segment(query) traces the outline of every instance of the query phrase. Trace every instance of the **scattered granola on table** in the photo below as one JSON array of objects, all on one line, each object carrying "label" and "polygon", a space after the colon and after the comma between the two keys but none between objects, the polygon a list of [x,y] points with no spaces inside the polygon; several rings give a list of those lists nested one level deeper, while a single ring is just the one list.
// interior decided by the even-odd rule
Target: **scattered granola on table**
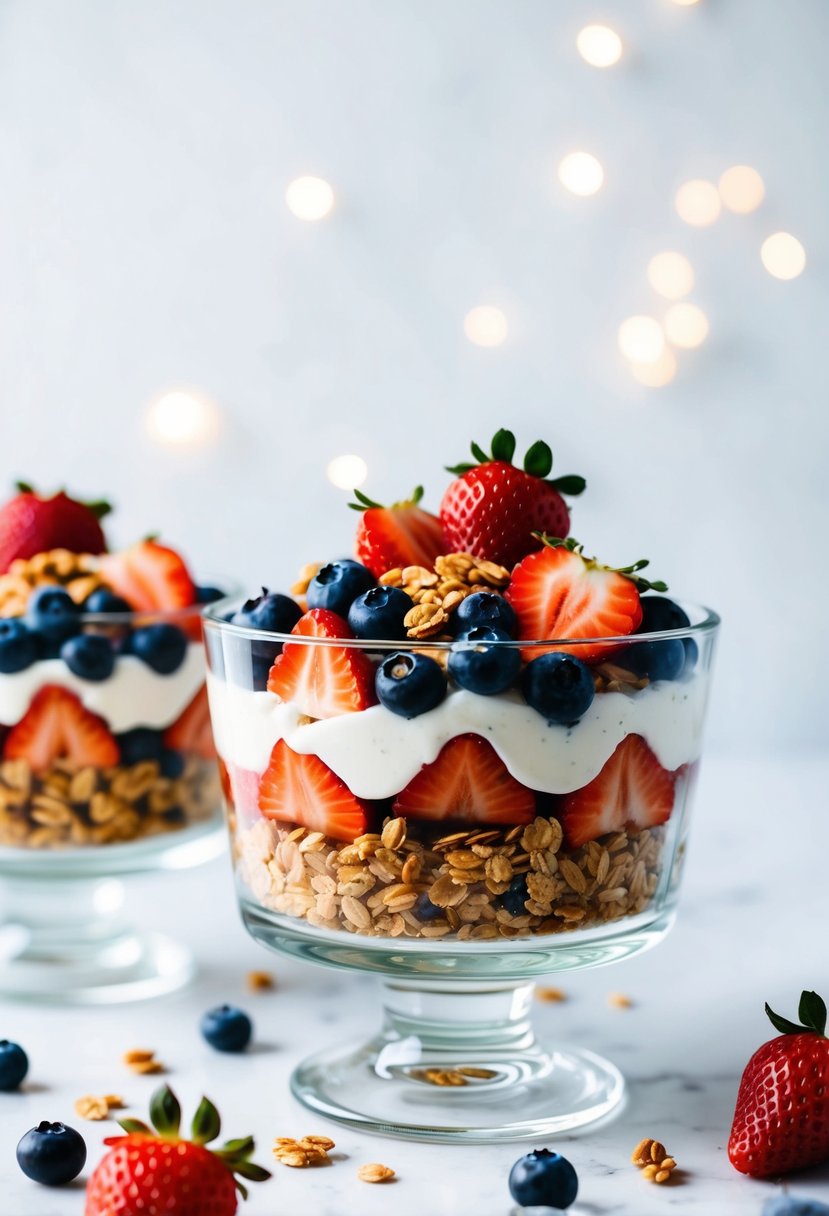
[{"label": "scattered granola on table", "polygon": [[357,1177],[362,1181],[369,1183],[383,1183],[393,1180],[396,1176],[395,1171],[389,1167],[380,1163],[369,1163],[361,1166],[357,1172]]},{"label": "scattered granola on table", "polygon": [[666,1152],[664,1145],[657,1140],[650,1138],[644,1138],[634,1149],[631,1158],[632,1163],[641,1169],[643,1176],[649,1181],[659,1184],[663,1184],[670,1181],[673,1173],[677,1166],[676,1160]]},{"label": "scattered granola on table", "polygon": [[329,1137],[312,1135],[297,1139],[286,1137],[276,1137],[272,1150],[274,1158],[283,1164],[292,1168],[305,1168],[330,1164],[329,1151],[335,1147],[335,1143]]}]

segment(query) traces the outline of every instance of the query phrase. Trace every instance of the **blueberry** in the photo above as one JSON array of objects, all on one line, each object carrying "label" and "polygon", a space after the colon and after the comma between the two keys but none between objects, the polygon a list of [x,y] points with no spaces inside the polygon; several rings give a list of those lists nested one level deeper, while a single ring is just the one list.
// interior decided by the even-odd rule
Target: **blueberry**
[{"label": "blueberry", "polygon": [[181,752],[168,748],[162,748],[159,760],[160,772],[163,777],[175,780],[181,776],[185,767],[185,759]]},{"label": "blueberry", "polygon": [[121,614],[134,612],[132,606],[124,599],[113,592],[109,588],[101,587],[91,593],[84,602],[83,607],[84,612],[92,614],[117,613]]},{"label": "blueberry", "polygon": [[584,663],[563,652],[548,652],[531,661],[522,673],[521,685],[526,701],[552,724],[571,724],[579,720],[591,705],[596,693],[591,669]]},{"label": "blueberry", "polygon": [[207,1042],[218,1051],[233,1053],[243,1051],[250,1041],[253,1029],[251,1020],[247,1014],[239,1009],[226,1004],[210,1010],[202,1016],[200,1024],[201,1033]]},{"label": "blueberry", "polygon": [[511,641],[510,635],[503,629],[492,626],[477,626],[460,635],[448,661],[449,674],[459,686],[472,692],[484,695],[497,694],[507,689],[517,677],[521,667],[521,656],[519,647],[502,644]]},{"label": "blueberry", "polygon": [[686,651],[682,639],[665,639],[660,641],[644,642],[628,645],[619,656],[619,664],[641,677],[646,677],[652,681],[677,679],[682,673],[686,664]]},{"label": "blueberry", "polygon": [[170,674],[179,668],[184,660],[188,645],[188,639],[184,632],[177,627],[169,624],[160,623],[147,626],[134,630],[126,644],[127,653],[134,654],[159,674]]},{"label": "blueberry", "polygon": [[31,629],[49,642],[62,642],[80,631],[80,608],[63,588],[50,585],[38,587],[32,594],[27,604],[27,622]]},{"label": "blueberry", "polygon": [[202,605],[212,603],[224,598],[225,592],[215,586],[207,585],[199,586],[197,585],[195,589],[195,602]]},{"label": "blueberry", "polygon": [[445,910],[432,902],[425,891],[420,894],[413,910],[414,913],[421,921],[428,922],[445,917]]},{"label": "blueberry", "polygon": [[511,605],[502,596],[489,592],[476,592],[464,598],[455,610],[453,623],[459,632],[465,632],[477,626],[490,626],[504,631],[510,636],[514,636],[517,630],[518,623],[516,614]]},{"label": "blueberry", "polygon": [[87,1152],[84,1140],[76,1130],[59,1122],[53,1123],[43,1121],[26,1133],[18,1143],[16,1153],[18,1164],[25,1175],[34,1181],[46,1186],[60,1186],[72,1181],[82,1170],[86,1161]]},{"label": "blueberry", "polygon": [[413,606],[413,601],[402,589],[383,585],[374,587],[360,595],[353,601],[348,611],[348,623],[355,636],[359,638],[390,640],[404,640],[408,634],[403,619]]},{"label": "blueberry", "polygon": [[513,1165],[509,1178],[510,1193],[517,1203],[525,1207],[546,1206],[561,1210],[567,1208],[575,1201],[578,1191],[578,1179],[574,1168],[567,1159],[548,1149],[539,1149],[526,1154]]},{"label": "blueberry", "polygon": [[23,1049],[17,1044],[4,1039],[0,1043],[0,1091],[6,1092],[17,1089],[27,1074],[29,1065],[28,1057]]},{"label": "blueberry", "polygon": [[62,658],[72,673],[80,678],[91,681],[101,681],[106,679],[114,672],[115,656],[112,644],[109,638],[99,634],[81,634],[64,642],[60,652]]},{"label": "blueberry", "polygon": [[0,673],[9,674],[26,669],[36,661],[39,652],[37,636],[30,630],[22,620],[14,618],[0,619]]},{"label": "blueberry", "polygon": [[145,727],[139,727],[118,735],[116,740],[119,747],[121,763],[126,766],[133,765],[148,760],[160,761],[163,748],[163,740],[161,732]]},{"label": "blueberry", "polygon": [[525,902],[529,899],[529,894],[526,875],[519,875],[510,882],[509,888],[499,897],[501,905],[512,917],[526,914]]},{"label": "blueberry", "polygon": [[791,1195],[778,1195],[768,1199],[763,1207],[761,1216],[829,1216],[829,1206],[819,1201],[799,1198]]},{"label": "blueberry", "polygon": [[377,670],[375,683],[378,700],[389,710],[403,717],[412,718],[432,709],[442,701],[446,692],[446,680],[439,664],[430,657],[417,653],[400,652],[384,660]]},{"label": "blueberry", "polygon": [[302,614],[301,608],[291,597],[278,593],[269,593],[264,587],[260,596],[248,599],[240,609],[231,616],[232,623],[253,628],[282,633],[290,633]]},{"label": "blueberry", "polygon": [[690,625],[690,619],[683,609],[673,601],[663,595],[646,595],[641,598],[642,620],[637,632],[641,633],[662,631],[685,628]]},{"label": "blueberry", "polygon": [[345,559],[322,566],[308,586],[306,597],[309,609],[318,608],[330,610],[345,618],[352,602],[360,595],[375,585],[375,579],[371,572],[363,565],[350,559]]}]

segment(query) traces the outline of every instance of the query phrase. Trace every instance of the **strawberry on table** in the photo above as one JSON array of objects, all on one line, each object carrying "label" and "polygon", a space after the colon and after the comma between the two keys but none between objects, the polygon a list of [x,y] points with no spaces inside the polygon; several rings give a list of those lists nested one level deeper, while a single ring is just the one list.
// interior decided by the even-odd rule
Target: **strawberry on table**
[{"label": "strawberry on table", "polygon": [[57,759],[68,759],[79,767],[91,765],[105,767],[117,764],[119,759],[118,745],[102,719],[86,710],[76,696],[60,686],[45,685],[35,694],[24,717],[8,732],[3,748],[4,759],[23,759],[35,771],[47,770]]},{"label": "strawberry on table", "polygon": [[[286,642],[271,667],[267,687],[284,701],[296,704],[302,712],[315,719],[326,718],[367,708],[376,703],[374,666],[362,651],[349,646],[320,645],[298,641],[296,643]],[[345,619],[326,609],[312,609],[303,615],[291,631],[300,639],[354,639]]]},{"label": "strawberry on table", "polygon": [[153,1095],[150,1105],[151,1126],[130,1117],[119,1122],[125,1134],[104,1139],[109,1148],[87,1183],[85,1216],[160,1216],[164,1213],[175,1213],[179,1216],[232,1216],[238,1209],[237,1191],[245,1199],[248,1193],[241,1179],[258,1182],[270,1179],[270,1173],[250,1160],[255,1148],[253,1137],[234,1139],[215,1151],[205,1147],[220,1135],[220,1114],[209,1100],[203,1097],[194,1117],[189,1140],[180,1135],[181,1108],[172,1090],[166,1084]]},{"label": "strawberry on table", "polygon": [[163,738],[164,746],[175,750],[197,755],[204,759],[215,759],[216,753],[213,741],[206,688],[202,687],[180,716],[165,732]]},{"label": "strawberry on table", "polygon": [[122,551],[105,555],[101,560],[100,573],[111,588],[139,611],[169,611],[188,607],[196,603],[196,588],[185,562],[175,550],[154,540],[144,540]]},{"label": "strawberry on table", "polygon": [[474,734],[465,734],[454,738],[445,744],[435,761],[423,767],[394,801],[394,814],[401,816],[410,816],[415,819],[440,820],[446,819],[497,824],[522,824],[531,822],[535,815],[535,798],[532,792],[512,777],[504,763],[486,740]]},{"label": "strawberry on table", "polygon": [[523,469],[511,464],[516,444],[515,435],[502,428],[494,436],[490,455],[473,442],[471,448],[476,463],[464,463],[447,469],[458,476],[447,488],[440,506],[440,518],[446,548],[452,552],[464,552],[510,567],[540,546],[535,533],[544,532],[563,537],[569,534],[570,515],[562,494],[575,496],[583,492],[586,483],[582,477],[571,475],[549,480],[553,462],[552,450],[543,440],[535,442],[526,453]]},{"label": "strawberry on table", "polygon": [[653,752],[640,735],[629,735],[619,745],[596,777],[584,787],[562,797],[558,813],[568,848],[574,849],[592,840],[627,827],[638,830],[659,826],[668,820],[673,810],[675,775],[662,767]]},{"label": "strawberry on table", "polygon": [[26,559],[43,552],[56,549],[64,549],[76,553],[100,554],[106,550],[106,544],[100,521],[112,508],[104,501],[86,503],[72,498],[62,491],[51,497],[43,497],[27,484],[20,481],[17,485],[18,494],[0,508],[0,573],[6,572],[12,561],[19,558]]},{"label": "strawberry on table", "polygon": [[365,803],[352,794],[344,782],[316,755],[295,753],[284,740],[279,740],[273,748],[268,766],[260,781],[259,804],[262,813],[268,818],[289,823],[298,823],[312,831],[318,831],[337,840],[350,842],[366,831],[368,819]]},{"label": "strawberry on table", "polygon": [[409,499],[385,507],[375,502],[358,490],[353,491],[357,502],[348,505],[362,513],[355,539],[355,557],[378,578],[387,571],[395,567],[420,566],[431,569],[435,560],[444,550],[442,527],[439,519],[419,506],[423,493],[423,486],[417,486]]}]

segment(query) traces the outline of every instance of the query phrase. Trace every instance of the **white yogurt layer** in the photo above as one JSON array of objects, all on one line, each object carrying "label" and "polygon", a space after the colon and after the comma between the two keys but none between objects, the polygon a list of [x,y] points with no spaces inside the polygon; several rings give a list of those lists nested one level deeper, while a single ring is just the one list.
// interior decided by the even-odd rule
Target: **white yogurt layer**
[{"label": "white yogurt layer", "polygon": [[117,734],[139,727],[162,729],[172,724],[194,698],[205,678],[204,650],[200,643],[190,643],[182,664],[173,673],[161,675],[136,656],[125,655],[117,657],[112,675],[102,681],[84,680],[73,674],[61,658],[40,660],[25,670],[11,674],[0,674],[0,724],[13,725],[23,717],[34,695],[45,685],[57,685],[74,693],[88,710],[105,719],[111,732]]},{"label": "white yogurt layer", "polygon": [[672,770],[699,757],[708,683],[704,674],[696,673],[686,680],[657,682],[631,695],[613,692],[597,694],[588,712],[573,727],[550,725],[515,692],[487,697],[459,689],[451,691],[438,707],[409,721],[379,705],[357,712],[308,723],[294,704],[282,703],[274,693],[245,690],[208,675],[208,690],[216,748],[224,760],[261,774],[267,766],[274,743],[283,738],[295,752],[317,754],[359,798],[376,799],[388,798],[402,790],[424,765],[432,762],[451,738],[472,732],[488,740],[515,778],[530,789],[563,795],[592,781],[627,734],[643,735],[664,768]]}]

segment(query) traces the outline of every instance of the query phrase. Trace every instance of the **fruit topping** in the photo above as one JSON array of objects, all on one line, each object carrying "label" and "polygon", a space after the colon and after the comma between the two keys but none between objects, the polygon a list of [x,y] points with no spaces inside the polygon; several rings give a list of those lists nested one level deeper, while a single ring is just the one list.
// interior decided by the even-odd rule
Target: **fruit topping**
[{"label": "fruit topping", "polygon": [[127,653],[134,655],[160,674],[172,674],[180,667],[186,656],[188,644],[187,635],[175,625],[163,623],[149,625],[135,630],[128,637],[125,648]]},{"label": "fruit topping", "polygon": [[400,588],[385,585],[373,587],[355,599],[348,610],[348,623],[356,637],[396,641],[405,639],[407,634],[404,619],[413,606],[411,598]]},{"label": "fruit topping", "polygon": [[350,606],[357,597],[375,585],[375,578],[371,571],[359,562],[349,559],[341,559],[322,566],[311,580],[306,591],[306,599],[309,609],[317,608],[329,610],[344,618],[348,616]]},{"label": "fruit topping", "polygon": [[0,619],[0,674],[11,674],[28,668],[38,658],[38,636],[30,630],[24,622],[16,618]]},{"label": "fruit topping", "polygon": [[93,1172],[87,1185],[85,1216],[127,1216],[164,1211],[189,1216],[232,1216],[237,1210],[237,1191],[246,1199],[247,1191],[240,1179],[264,1182],[271,1174],[250,1160],[256,1146],[252,1137],[231,1140],[220,1149],[210,1150],[206,1146],[218,1137],[221,1127],[220,1114],[209,1100],[203,1097],[192,1122],[189,1140],[180,1136],[181,1108],[171,1089],[165,1085],[153,1095],[150,1104],[151,1126],[130,1117],[119,1122],[125,1134],[105,1139],[110,1149]]},{"label": "fruit topping", "polygon": [[118,735],[116,739],[119,750],[121,764],[127,766],[135,765],[147,760],[160,760],[163,749],[163,737],[160,731],[145,727],[138,727]]},{"label": "fruit topping", "polygon": [[85,613],[92,614],[131,613],[133,609],[130,603],[107,587],[98,587],[86,598],[82,606]]},{"label": "fruit topping", "polygon": [[280,593],[272,593],[263,587],[261,595],[248,600],[244,604],[232,617],[232,623],[253,628],[288,634],[294,627],[302,614],[300,607],[291,597]]},{"label": "fruit topping", "polygon": [[511,916],[516,917],[523,915],[526,910],[525,906],[527,901],[530,898],[526,874],[514,876],[507,889],[500,897],[500,904]]},{"label": "fruit topping", "polygon": [[196,585],[195,590],[195,603],[203,605],[213,603],[225,597],[226,592],[217,587],[209,585]]},{"label": "fruit topping", "polygon": [[568,847],[575,848],[609,833],[621,830],[627,827],[638,830],[659,826],[668,820],[673,810],[675,775],[662,768],[658,760],[643,738],[637,735],[629,735],[619,745],[596,777],[584,787],[562,797],[559,814]]},{"label": "fruit topping", "polygon": [[419,507],[423,494],[423,486],[417,486],[410,499],[385,507],[373,501],[358,490],[353,491],[357,502],[348,505],[362,513],[355,540],[355,556],[377,577],[390,569],[417,566],[429,568],[444,549],[441,520]]},{"label": "fruit topping", "polygon": [[101,681],[106,679],[112,674],[115,664],[115,654],[110,638],[99,634],[80,634],[65,641],[61,647],[60,656],[71,672],[80,678],[91,681]]},{"label": "fruit topping", "polygon": [[416,652],[399,652],[385,659],[377,669],[375,686],[380,703],[392,712],[406,718],[414,718],[436,707],[444,699],[447,689],[446,680],[441,667],[432,657]]},{"label": "fruit topping", "polygon": [[526,453],[523,470],[511,464],[516,444],[514,434],[502,428],[494,436],[490,455],[473,442],[471,448],[476,463],[464,463],[447,470],[457,475],[445,492],[440,508],[440,518],[446,546],[452,551],[469,553],[510,567],[540,546],[536,533],[543,532],[565,537],[569,534],[570,516],[562,494],[579,495],[585,488],[584,479],[578,476],[567,476],[552,480],[547,479],[553,464],[552,450],[542,441],[535,442]]},{"label": "fruit topping", "polygon": [[37,588],[32,594],[28,603],[26,621],[30,628],[48,642],[60,643],[80,631],[80,608],[63,588],[48,585]]},{"label": "fruit topping", "polygon": [[28,1072],[29,1062],[25,1051],[17,1044],[4,1039],[0,1041],[0,1091],[7,1092],[15,1090],[19,1087]]},{"label": "fruit topping", "polygon": [[[477,694],[492,695],[505,691],[517,678],[521,665],[521,652],[515,645],[503,645],[511,642],[510,634],[498,627],[486,625],[478,625],[459,635],[448,661],[448,673],[460,687]],[[482,599],[496,599],[500,597],[482,596]]]},{"label": "fruit topping", "polygon": [[503,596],[486,592],[475,592],[462,599],[455,610],[453,624],[457,632],[465,632],[479,626],[490,626],[503,631],[509,636],[514,637],[518,628],[518,621],[514,610],[511,605]]},{"label": "fruit topping", "polygon": [[74,1129],[60,1122],[42,1121],[23,1136],[17,1145],[16,1158],[22,1172],[33,1181],[46,1186],[63,1186],[76,1178],[85,1165],[87,1154],[86,1145],[81,1135]]},{"label": "fruit topping", "polygon": [[145,540],[122,551],[105,555],[101,558],[100,571],[105,580],[115,592],[139,611],[170,610],[191,606],[195,603],[195,587],[186,564],[176,551],[153,540]]},{"label": "fruit topping", "polygon": [[17,484],[18,494],[0,508],[0,572],[6,572],[14,559],[27,559],[50,550],[63,549],[75,553],[101,554],[106,547],[104,535],[99,522],[111,509],[105,502],[84,503],[72,498],[62,491],[49,498],[44,498],[23,482]]},{"label": "fruit topping", "polygon": [[595,693],[595,685],[591,669],[583,662],[567,653],[559,651],[543,653],[528,663],[522,674],[521,686],[526,702],[552,724],[570,725],[578,721],[592,704]]},{"label": "fruit topping", "polygon": [[738,1171],[756,1178],[770,1177],[829,1162],[829,1040],[826,1036],[827,1009],[824,1001],[815,992],[805,991],[801,995],[798,1012],[800,1024],[791,1022],[774,1013],[766,1003],[765,1011],[779,1035],[762,1045],[749,1060],[741,1079],[728,1146],[728,1158]]},{"label": "fruit topping", "polygon": [[473,734],[465,734],[454,738],[445,744],[435,761],[424,766],[394,801],[395,815],[431,820],[453,819],[458,821],[521,824],[531,822],[535,814],[535,798],[531,791],[514,779],[491,745],[485,739]]},{"label": "fruit topping", "polygon": [[119,748],[102,719],[87,711],[76,696],[61,687],[46,685],[35,694],[25,715],[9,732],[3,748],[4,759],[23,759],[36,771],[46,769],[57,759],[66,758],[79,767],[90,765],[104,767],[118,764]]},{"label": "fruit topping", "polygon": [[208,700],[206,688],[202,687],[177,720],[163,734],[163,745],[172,750],[197,755],[207,760],[215,759],[216,755],[211,728]]},{"label": "fruit topping", "polygon": [[242,1010],[232,1006],[225,1004],[205,1012],[200,1021],[200,1031],[207,1043],[218,1051],[229,1053],[237,1053],[243,1051],[248,1045],[252,1037],[253,1027],[250,1017]]},{"label": "fruit topping", "polygon": [[319,831],[334,839],[350,842],[366,831],[367,813],[365,805],[326,764],[315,755],[305,755],[294,752],[283,739],[273,747],[268,767],[260,780],[259,805],[265,817],[294,824],[298,823],[313,831]]},{"label": "fruit topping", "polygon": [[625,647],[623,651],[618,657],[622,666],[632,672],[651,681],[676,679],[683,674],[686,663],[686,652],[683,639],[667,638],[663,640],[637,643]]},{"label": "fruit topping", "polygon": [[523,1207],[539,1207],[563,1210],[574,1204],[578,1191],[578,1177],[571,1163],[556,1152],[544,1148],[531,1151],[513,1164],[509,1177],[509,1188],[512,1198]]},{"label": "fruit topping", "polygon": [[[291,701],[304,713],[313,718],[327,718],[364,709],[375,703],[373,665],[361,651],[347,646],[306,644],[299,641],[286,643],[271,667],[267,687],[284,701]],[[349,639],[352,635],[345,620],[326,609],[312,609],[301,617],[292,630],[293,637],[314,639]]]}]

